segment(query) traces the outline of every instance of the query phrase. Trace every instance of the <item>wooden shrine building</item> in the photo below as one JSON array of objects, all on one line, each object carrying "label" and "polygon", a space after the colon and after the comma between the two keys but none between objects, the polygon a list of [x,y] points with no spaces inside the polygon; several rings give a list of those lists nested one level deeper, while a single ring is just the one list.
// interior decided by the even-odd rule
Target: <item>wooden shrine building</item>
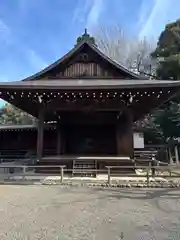
[{"label": "wooden shrine building", "polygon": [[44,126],[49,122],[55,122],[55,134],[48,135],[48,142],[56,140],[56,154],[59,164],[63,156],[127,156],[133,159],[133,135],[132,127],[134,122],[141,118],[155,108],[176,96],[180,89],[180,81],[149,80],[131,72],[103,54],[96,45],[94,39],[85,32],[82,36],[78,38],[75,47],[63,57],[43,70],[34,75],[20,81],[8,82],[4,82],[0,83],[0,97],[6,101],[34,116],[38,118],[37,151],[37,158],[40,163],[46,156],[44,152],[44,144],[46,141],[44,133]]}]

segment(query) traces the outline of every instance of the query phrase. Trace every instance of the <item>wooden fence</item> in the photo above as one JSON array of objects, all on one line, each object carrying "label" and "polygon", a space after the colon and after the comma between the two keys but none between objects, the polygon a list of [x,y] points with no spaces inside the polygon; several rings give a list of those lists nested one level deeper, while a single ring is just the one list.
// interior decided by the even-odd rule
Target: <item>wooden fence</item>
[{"label": "wooden fence", "polygon": [[[150,181],[150,177],[152,177],[152,170],[154,167],[155,171],[155,176],[153,177],[159,177],[158,172],[167,173],[162,176],[160,175],[161,177],[166,178],[180,178],[180,166],[169,165],[167,166],[152,166],[150,162],[148,166],[106,166],[107,171],[106,176],[107,174],[107,184],[111,185],[111,180],[113,176],[112,170],[116,168],[124,168],[143,169],[144,171],[144,175],[131,174],[130,177],[141,178],[146,178],[147,185]],[[7,166],[0,165],[0,169],[3,169],[4,171],[0,173],[0,177],[4,177],[4,179],[9,179],[10,177],[17,176],[21,176],[23,181],[24,180],[26,179],[26,176],[30,177],[31,176],[52,176],[49,174],[43,174],[35,173],[28,170],[30,169],[34,169],[35,166],[16,165],[5,165]],[[36,166],[36,168],[55,168],[53,167],[59,168],[59,174],[61,183],[63,183],[64,179],[64,175],[69,173],[72,172],[72,169],[66,169],[66,165],[53,165],[49,166],[45,165],[43,166]],[[98,173],[96,174],[101,174],[102,170],[94,169],[89,169],[89,172],[95,171]],[[22,170],[18,172],[14,171],[14,173],[11,173],[10,169],[15,169],[17,168]],[[123,177],[123,173],[118,176]],[[71,179],[77,179],[73,177],[72,177]],[[125,176],[128,177],[127,173]]]}]

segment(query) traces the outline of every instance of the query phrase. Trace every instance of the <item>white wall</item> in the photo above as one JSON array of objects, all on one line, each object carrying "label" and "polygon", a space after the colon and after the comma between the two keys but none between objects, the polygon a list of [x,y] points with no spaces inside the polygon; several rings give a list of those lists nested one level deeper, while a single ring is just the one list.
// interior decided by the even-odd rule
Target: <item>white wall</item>
[{"label": "white wall", "polygon": [[133,143],[134,149],[139,149],[142,148],[140,149],[144,148],[144,134],[139,132],[134,132],[133,135]]}]

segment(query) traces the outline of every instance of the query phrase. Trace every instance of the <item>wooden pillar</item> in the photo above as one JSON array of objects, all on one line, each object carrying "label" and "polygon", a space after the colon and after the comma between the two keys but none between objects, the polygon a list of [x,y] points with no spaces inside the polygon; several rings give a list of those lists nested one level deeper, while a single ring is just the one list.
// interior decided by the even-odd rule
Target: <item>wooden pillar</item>
[{"label": "wooden pillar", "polygon": [[61,144],[62,146],[61,141],[61,125],[59,119],[57,122],[57,128],[56,126],[57,134],[57,155],[60,155],[61,153]]},{"label": "wooden pillar", "polygon": [[174,150],[175,152],[176,163],[178,166],[179,162],[179,155],[178,146],[176,145]]},{"label": "wooden pillar", "polygon": [[128,146],[128,152],[130,157],[132,158],[134,153],[133,137],[133,115],[130,109],[128,109],[127,114],[127,121],[128,125],[127,130]]},{"label": "wooden pillar", "polygon": [[122,135],[121,131],[122,127],[122,120],[121,122],[118,118],[116,129],[116,135],[117,149],[117,155],[121,155],[122,153],[122,147],[121,143]]},{"label": "wooden pillar", "polygon": [[42,158],[43,154],[43,144],[44,128],[44,111],[43,107],[41,107],[39,108],[38,119],[38,126],[37,141],[37,159],[40,160]]},{"label": "wooden pillar", "polygon": [[117,124],[117,130],[116,134],[117,144],[117,155],[122,156],[126,156],[133,157],[133,121],[133,117],[131,112],[129,109],[118,119]]},{"label": "wooden pillar", "polygon": [[171,155],[171,150],[172,149],[168,148],[169,158],[169,164],[173,164],[172,153]]}]

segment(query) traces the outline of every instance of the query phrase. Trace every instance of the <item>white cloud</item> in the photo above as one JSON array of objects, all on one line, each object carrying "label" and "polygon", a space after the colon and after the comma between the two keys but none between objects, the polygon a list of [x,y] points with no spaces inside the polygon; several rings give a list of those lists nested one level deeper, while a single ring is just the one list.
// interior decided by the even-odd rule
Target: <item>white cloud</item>
[{"label": "white cloud", "polygon": [[91,7],[91,1],[89,0],[83,0],[83,3],[82,0],[78,0],[77,3],[77,5],[74,11],[72,20],[74,21],[72,22],[77,22],[84,23],[86,21],[86,17],[90,7]]},{"label": "white cloud", "polygon": [[76,8],[74,12],[73,19],[74,23],[76,21],[83,23],[84,23],[85,27],[86,27],[89,29],[91,29],[97,25],[102,12],[106,6],[106,0],[79,0]]},{"label": "white cloud", "polygon": [[0,19],[0,31],[9,31],[9,30],[8,26],[4,23],[4,21]]},{"label": "white cloud", "polygon": [[10,29],[6,23],[1,19],[0,20],[0,40],[2,40],[6,42],[6,44],[9,40],[10,42],[10,36],[11,32]]},{"label": "white cloud", "polygon": [[44,60],[44,59],[41,58],[37,52],[32,49],[25,48],[26,55],[27,59],[30,64],[35,70],[39,70],[44,68],[48,65],[47,64]]},{"label": "white cloud", "polygon": [[152,4],[152,2],[154,7],[154,0],[151,1],[143,0],[142,1],[138,14],[139,14],[138,25],[140,27],[144,27],[144,25],[145,25],[147,21],[147,16],[148,18],[150,11],[151,13]]},{"label": "white cloud", "polygon": [[92,1],[91,9],[90,7],[89,12],[87,16],[87,21],[86,25],[88,29],[90,29],[96,26],[97,26],[98,22],[98,21],[103,10],[105,6],[105,4],[106,2],[102,0],[92,0],[91,3]]},{"label": "white cloud", "polygon": [[[170,21],[174,21],[175,20],[179,17],[179,13],[174,9],[180,9],[180,1],[178,0],[153,0],[153,4],[154,5],[150,6],[150,2],[146,0],[144,0],[141,7],[139,14],[139,22],[141,26],[141,28],[139,34],[139,38],[149,37],[153,37],[157,38],[160,33],[164,28],[166,24]],[[149,10],[149,15],[148,13]]]},{"label": "white cloud", "polygon": [[[0,40],[3,44],[6,43],[7,45],[7,50],[11,45],[13,46],[18,50],[16,51],[22,52],[24,57],[28,60],[27,61],[31,66],[34,70],[38,70],[43,68],[48,65],[46,63],[40,56],[39,56],[37,52],[32,49],[21,42],[21,41],[11,30],[5,23],[1,18],[0,21]],[[2,82],[3,81],[8,81],[7,78],[3,78],[0,75],[0,83],[2,78]]]}]

